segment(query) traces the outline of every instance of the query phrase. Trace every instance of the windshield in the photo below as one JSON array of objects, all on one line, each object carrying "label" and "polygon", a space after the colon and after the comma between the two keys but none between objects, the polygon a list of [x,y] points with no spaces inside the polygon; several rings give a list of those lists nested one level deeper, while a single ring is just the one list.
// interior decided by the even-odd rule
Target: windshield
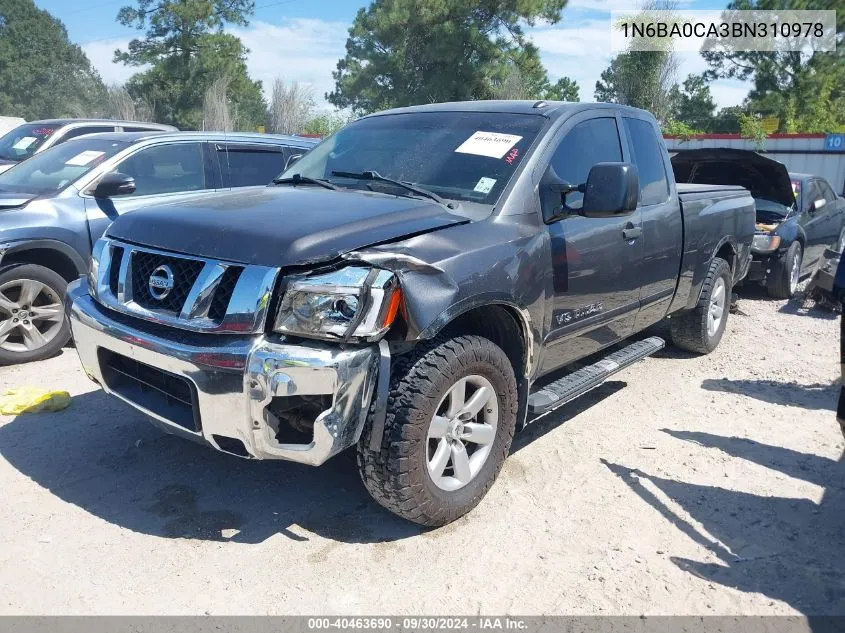
[{"label": "windshield", "polygon": [[55,133],[58,127],[34,123],[20,125],[0,137],[0,159],[18,162],[31,157],[44,142]]},{"label": "windshield", "polygon": [[96,166],[130,145],[124,141],[105,140],[81,138],[66,142],[40,153],[28,160],[0,174],[0,191],[8,192],[41,194],[60,191],[73,182],[77,180]]},{"label": "windshield", "polygon": [[[547,119],[539,115],[484,112],[419,112],[365,118],[352,123],[321,143],[283,173],[281,178],[291,178],[295,173],[307,178],[324,179],[344,187],[353,187],[404,195],[416,195],[395,185],[371,179],[355,179],[348,175],[374,171],[380,176],[416,185],[445,198],[491,204],[495,202]],[[346,177],[337,176],[333,172],[348,172]]]},{"label": "windshield", "polygon": [[768,200],[763,198],[755,198],[755,203],[758,220],[769,221],[776,221],[785,218],[789,215],[791,208],[783,205],[777,202]]}]

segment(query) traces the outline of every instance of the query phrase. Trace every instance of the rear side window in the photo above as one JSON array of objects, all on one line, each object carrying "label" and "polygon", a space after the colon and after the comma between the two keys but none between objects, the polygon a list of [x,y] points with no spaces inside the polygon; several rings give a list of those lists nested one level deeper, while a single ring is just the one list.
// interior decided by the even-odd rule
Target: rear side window
[{"label": "rear side window", "polygon": [[827,202],[831,202],[835,200],[836,196],[832,189],[829,185],[825,180],[819,179],[817,182],[822,194]]},{"label": "rear side window", "polygon": [[89,134],[108,132],[116,131],[114,126],[84,126],[69,130],[63,134],[59,141],[60,142],[64,142],[72,138],[74,138]]},{"label": "rear side window", "polygon": [[663,159],[663,152],[652,125],[647,121],[626,117],[622,117],[628,136],[633,162],[637,167],[640,185],[640,205],[647,206],[665,202],[669,196],[669,187]]},{"label": "rear side window", "polygon": [[283,152],[282,147],[258,147],[236,146],[229,145],[227,151],[218,151],[224,178],[224,187],[241,187],[267,185],[283,171],[288,153]]},{"label": "rear side window", "polygon": [[807,183],[805,191],[803,193],[803,203],[805,211],[811,208],[812,204],[817,200],[823,197],[819,188],[817,181],[812,180]]},{"label": "rear side window", "polygon": [[157,128],[153,128],[140,126],[122,126],[122,130],[125,132],[142,132],[157,131],[161,131]]},{"label": "rear side window", "polygon": [[195,191],[207,189],[206,178],[201,143],[176,143],[151,146],[141,150],[129,157],[117,166],[116,171],[132,176],[135,180],[136,190],[131,196],[140,196]]},{"label": "rear side window", "polygon": [[[602,162],[621,162],[623,158],[616,121],[612,116],[587,120],[576,125],[565,136],[553,155],[551,163],[558,176],[572,185],[578,185],[586,182],[590,169],[596,164]],[[570,209],[578,209],[582,207],[583,193],[572,192],[566,196],[566,207]]]}]

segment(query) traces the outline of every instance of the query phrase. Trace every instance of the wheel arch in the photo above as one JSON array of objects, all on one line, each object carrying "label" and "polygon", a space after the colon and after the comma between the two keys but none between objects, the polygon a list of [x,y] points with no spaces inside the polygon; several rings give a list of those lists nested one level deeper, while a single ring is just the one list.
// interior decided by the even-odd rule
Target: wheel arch
[{"label": "wheel arch", "polygon": [[76,250],[68,245],[56,240],[46,239],[15,242],[0,246],[0,263],[4,266],[12,264],[33,264],[43,266],[52,270],[63,277],[66,281],[70,282],[86,273],[86,263]]}]

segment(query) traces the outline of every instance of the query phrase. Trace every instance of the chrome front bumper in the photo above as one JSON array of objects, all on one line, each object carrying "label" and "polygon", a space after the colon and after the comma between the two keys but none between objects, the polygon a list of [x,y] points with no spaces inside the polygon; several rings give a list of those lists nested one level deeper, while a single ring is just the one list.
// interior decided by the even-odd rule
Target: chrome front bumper
[{"label": "chrome front bumper", "polygon": [[[77,351],[86,374],[106,391],[150,416],[153,422],[168,432],[207,444],[218,450],[258,459],[283,459],[317,466],[357,442],[363,429],[376,380],[379,356],[377,346],[342,349],[326,344],[290,345],[281,337],[196,334],[158,328],[154,335],[149,328],[135,327],[130,319],[105,310],[88,295],[86,279],[71,284],[68,290],[67,310]],[[104,361],[104,351],[166,373],[192,386],[195,427],[189,428],[146,406],[142,400],[110,386]],[[284,444],[276,440],[278,420],[267,410],[273,398],[327,395],[332,405],[315,417],[311,442],[301,444]],[[156,396],[156,387],[150,387],[149,392]]]}]

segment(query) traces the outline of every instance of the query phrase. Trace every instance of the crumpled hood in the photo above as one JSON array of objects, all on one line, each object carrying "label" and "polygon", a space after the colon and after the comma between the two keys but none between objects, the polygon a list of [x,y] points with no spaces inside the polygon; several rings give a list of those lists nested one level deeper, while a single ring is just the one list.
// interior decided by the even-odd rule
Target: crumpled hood
[{"label": "crumpled hood", "polygon": [[783,164],[749,150],[718,148],[696,149],[676,152],[671,160],[676,182],[688,183],[735,185],[744,187],[751,192],[752,197],[774,201],[786,206],[793,206],[795,199],[789,174]]},{"label": "crumpled hood", "polygon": [[[14,208],[23,206],[38,196],[37,194],[31,193],[25,193],[7,192],[0,190],[0,209]],[[0,166],[0,172],[2,172],[2,166]]]},{"label": "crumpled hood", "polygon": [[209,258],[270,266],[294,266],[329,260],[356,249],[470,221],[450,212],[439,205],[422,200],[353,191],[333,191],[311,186],[271,186],[261,189],[213,194],[190,201],[138,210],[120,217],[108,228],[107,235],[144,246]]}]

